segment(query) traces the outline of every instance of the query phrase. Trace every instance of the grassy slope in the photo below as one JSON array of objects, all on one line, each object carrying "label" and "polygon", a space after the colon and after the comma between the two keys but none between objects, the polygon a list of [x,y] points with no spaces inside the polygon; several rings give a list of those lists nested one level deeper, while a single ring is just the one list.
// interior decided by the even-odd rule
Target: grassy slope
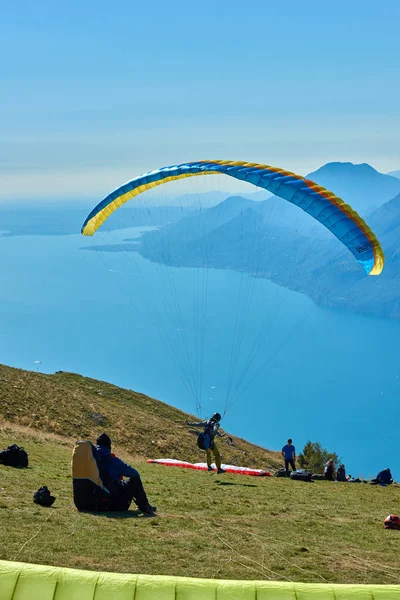
[{"label": "grassy slope", "polygon": [[[148,458],[170,457],[191,461],[203,460],[204,455],[196,446],[195,436],[189,432],[184,422],[189,415],[173,407],[144,395],[106,383],[69,373],[48,375],[15,369],[0,365],[0,419],[66,436],[94,439],[103,431],[107,431],[115,443],[130,453]],[[224,462],[259,468],[276,467],[280,461],[278,453],[269,451],[235,437],[234,447],[223,443],[221,447]]]},{"label": "grassy slope", "polygon": [[[101,383],[71,375],[44,376],[1,367],[0,376],[3,418],[8,418],[0,427],[0,448],[17,441],[29,451],[31,467],[25,471],[0,466],[0,558],[101,570],[227,578],[270,579],[323,582],[400,583],[399,532],[383,530],[382,520],[391,512],[399,512],[399,486],[387,488],[325,482],[309,484],[287,480],[212,474],[148,465],[140,454],[147,456],[154,446],[136,433],[146,416],[152,440],[163,433],[159,419],[182,420],[182,413],[145,397]],[[89,414],[91,410],[109,418],[106,429],[116,433],[119,421],[124,428],[115,449],[124,458],[131,461],[140,471],[151,501],[159,507],[159,518],[144,519],[134,511],[120,515],[99,516],[78,513],[72,504],[70,464],[72,445],[76,437],[97,433],[98,427]],[[31,495],[41,485],[47,485],[58,498],[53,508],[47,509],[33,504]],[[166,454],[178,453],[179,444],[193,454],[188,458],[200,458],[192,447],[194,439],[187,433],[181,440],[165,436]],[[240,459],[256,460],[257,447],[251,457],[251,445],[240,442],[247,453]],[[123,420],[117,396],[124,402],[124,410],[133,410],[129,420]],[[20,417],[14,397],[22,398]],[[85,407],[85,395],[89,396],[93,407]],[[158,427],[158,436],[154,435],[152,427]],[[135,410],[128,408],[131,403],[136,404]],[[157,446],[157,456],[164,450]],[[99,389],[106,395],[98,398]]]}]

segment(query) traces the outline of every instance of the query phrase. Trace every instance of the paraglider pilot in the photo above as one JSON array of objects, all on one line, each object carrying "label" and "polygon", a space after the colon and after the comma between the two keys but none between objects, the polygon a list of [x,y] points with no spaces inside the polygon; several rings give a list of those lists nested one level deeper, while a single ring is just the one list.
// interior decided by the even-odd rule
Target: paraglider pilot
[{"label": "paraglider pilot", "polygon": [[216,436],[220,437],[224,437],[225,434],[221,434],[219,431],[221,416],[219,413],[214,413],[208,421],[191,423],[186,419],[186,424],[192,427],[203,427],[205,435],[209,436],[209,447],[205,448],[208,471],[214,471],[211,465],[212,463],[212,457],[211,452],[214,456],[218,475],[226,472],[221,467],[221,457],[214,439]]}]

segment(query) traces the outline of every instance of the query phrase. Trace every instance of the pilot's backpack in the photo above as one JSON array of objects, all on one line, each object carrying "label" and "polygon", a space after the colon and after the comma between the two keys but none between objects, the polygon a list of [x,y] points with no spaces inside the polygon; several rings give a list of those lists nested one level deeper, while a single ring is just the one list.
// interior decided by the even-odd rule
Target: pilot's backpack
[{"label": "pilot's backpack", "polygon": [[213,424],[211,420],[206,422],[207,423],[204,429],[204,431],[199,434],[197,440],[197,444],[200,449],[205,450],[206,450],[212,447],[212,440]]},{"label": "pilot's backpack", "polygon": [[110,501],[110,494],[103,482],[101,474],[101,468],[96,459],[96,449],[90,441],[86,440],[81,440],[76,442],[73,452],[72,463],[73,493],[75,505],[79,511],[103,511],[109,509]]},{"label": "pilot's backpack", "polygon": [[0,452],[0,463],[7,466],[27,468],[28,466],[28,455],[24,448],[20,447],[15,444],[8,446],[8,448]]},{"label": "pilot's backpack", "polygon": [[290,477],[292,480],[296,480],[308,482],[312,482],[312,472],[305,469],[298,469],[300,470],[293,471],[290,473]]},{"label": "pilot's backpack", "polygon": [[285,468],[280,468],[279,470],[275,472],[275,476],[278,477],[287,477],[288,475],[288,474]]}]

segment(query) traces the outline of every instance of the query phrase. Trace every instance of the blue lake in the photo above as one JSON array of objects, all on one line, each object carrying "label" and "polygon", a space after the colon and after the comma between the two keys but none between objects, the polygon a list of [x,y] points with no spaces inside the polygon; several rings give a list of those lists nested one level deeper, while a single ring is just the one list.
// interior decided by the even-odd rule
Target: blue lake
[{"label": "blue lake", "polygon": [[[290,436],[298,451],[310,439],[337,453],[346,465],[348,474],[368,476],[389,465],[396,478],[400,478],[398,438],[400,379],[399,345],[400,323],[319,308],[309,298],[266,281],[231,271],[178,268],[173,269],[147,261],[134,252],[102,252],[83,249],[115,241],[115,232],[88,239],[79,235],[7,237],[0,239],[0,311],[0,362],[12,366],[49,373],[59,370],[76,372],[143,392],[194,414],[198,403],[201,416],[225,409],[229,392],[229,407],[222,426],[233,434],[272,449],[280,449]],[[135,237],[139,231],[132,229],[118,233],[121,239]],[[247,360],[253,349],[254,361]]]}]

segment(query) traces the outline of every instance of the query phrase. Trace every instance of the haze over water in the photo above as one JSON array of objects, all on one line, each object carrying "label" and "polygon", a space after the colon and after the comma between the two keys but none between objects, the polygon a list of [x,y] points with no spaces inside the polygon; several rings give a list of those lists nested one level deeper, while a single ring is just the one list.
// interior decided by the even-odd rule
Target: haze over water
[{"label": "haze over water", "polygon": [[[201,391],[201,416],[206,417],[210,411],[224,410],[236,311],[235,299],[244,276],[233,271],[174,269],[148,262],[135,253],[110,253],[87,251],[82,248],[115,241],[115,235],[103,232],[100,238],[84,239],[80,235],[7,237],[0,240],[1,271],[0,276],[0,362],[17,367],[51,373],[57,370],[72,371],[139,391],[195,414],[195,400],[188,392],[182,370],[174,366],[173,354],[196,333],[192,300],[194,277],[207,279],[207,309],[204,322],[198,326],[204,334],[204,348],[201,355],[204,362]],[[256,279],[245,325],[243,347],[250,348],[268,311],[271,315],[264,342],[243,381],[242,394],[226,414],[222,427],[234,434],[271,449],[280,449],[290,436],[299,452],[308,440],[318,441],[329,450],[337,452],[352,475],[370,476],[388,465],[396,478],[400,478],[396,411],[400,389],[400,366],[397,359],[400,335],[400,323],[320,308],[303,295],[289,291],[265,280]],[[164,324],[170,339],[160,339],[160,327],[153,327],[154,313],[149,312],[149,293],[154,306],[162,313],[165,300],[159,292],[161,279],[169,268],[179,299],[181,321],[186,331],[184,339],[172,319]],[[238,357],[235,374],[243,368],[245,353]],[[124,231],[123,237],[132,238],[139,232],[133,229]],[[148,291],[143,293],[143,277]],[[263,364],[265,369],[256,377]]]}]

